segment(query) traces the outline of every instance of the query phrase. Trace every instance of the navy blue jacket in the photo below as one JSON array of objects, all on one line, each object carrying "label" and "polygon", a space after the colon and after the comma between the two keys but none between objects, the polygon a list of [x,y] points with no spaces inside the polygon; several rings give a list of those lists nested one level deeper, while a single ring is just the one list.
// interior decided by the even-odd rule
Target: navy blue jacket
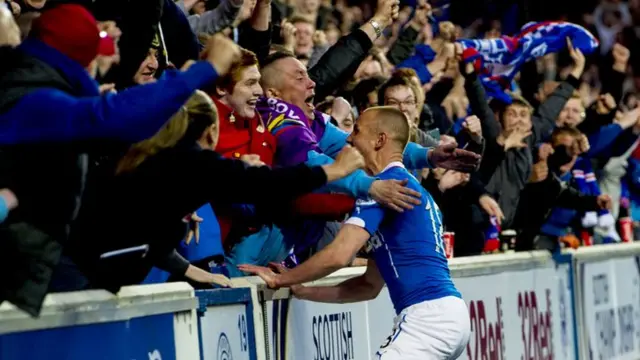
[{"label": "navy blue jacket", "polygon": [[5,100],[11,103],[4,106],[0,102],[0,145],[11,145],[44,141],[61,142],[94,139],[115,139],[131,142],[137,142],[152,135],[185,103],[195,90],[214,82],[217,77],[216,71],[209,63],[203,62],[195,64],[186,72],[173,76],[168,76],[153,84],[134,87],[116,94],[99,96],[97,84],[82,67],[56,50],[36,40],[28,40],[19,48],[26,54],[44,62],[68,81],[70,87],[61,87],[53,84],[39,83],[32,84],[24,94],[4,94],[11,91],[10,87],[25,87],[29,85],[29,68],[11,70],[25,73],[26,79],[8,79],[0,78],[1,89],[0,95],[19,98]]}]

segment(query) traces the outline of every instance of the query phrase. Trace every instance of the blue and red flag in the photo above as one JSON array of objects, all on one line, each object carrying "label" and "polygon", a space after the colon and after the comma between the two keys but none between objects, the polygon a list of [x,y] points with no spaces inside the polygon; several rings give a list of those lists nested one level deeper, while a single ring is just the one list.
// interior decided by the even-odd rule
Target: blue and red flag
[{"label": "blue and red flag", "polygon": [[489,96],[510,103],[512,98],[503,91],[510,87],[512,80],[526,62],[548,54],[558,52],[567,47],[567,37],[571,40],[574,48],[579,49],[585,54],[593,53],[599,46],[598,40],[587,30],[583,27],[572,23],[559,21],[547,21],[535,23],[531,22],[523,26],[520,33],[513,37],[505,36],[494,39],[469,39],[459,40],[463,47],[463,60],[468,61],[473,61],[477,71]]}]

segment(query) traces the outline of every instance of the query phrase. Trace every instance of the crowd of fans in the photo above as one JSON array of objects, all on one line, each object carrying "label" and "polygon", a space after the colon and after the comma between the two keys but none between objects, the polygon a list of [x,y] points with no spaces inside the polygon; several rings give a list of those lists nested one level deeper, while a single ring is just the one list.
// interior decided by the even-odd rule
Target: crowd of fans
[{"label": "crowd of fans", "polygon": [[[495,0],[474,1],[322,0],[94,0],[0,0],[0,301],[9,300],[35,316],[46,293],[103,287],[116,293],[121,286],[146,282],[187,280],[196,287],[229,286],[229,277],[244,276],[238,264],[295,266],[330,242],[358,201],[378,201],[395,212],[421,205],[403,182],[378,180],[362,171],[363,157],[347,144],[361,113],[374,106],[391,106],[403,111],[413,130],[403,161],[438,203],[456,257],[510,250],[558,249],[634,239],[630,225],[640,220],[640,92],[640,1],[604,0],[554,7],[553,14],[540,15],[547,2]],[[566,20],[587,29],[600,41],[597,51],[587,51],[568,39],[563,49],[528,61],[505,87],[509,101],[486,90],[486,65],[467,57],[461,39],[493,39],[516,35],[525,21]],[[351,265],[366,263],[365,250]]]}]

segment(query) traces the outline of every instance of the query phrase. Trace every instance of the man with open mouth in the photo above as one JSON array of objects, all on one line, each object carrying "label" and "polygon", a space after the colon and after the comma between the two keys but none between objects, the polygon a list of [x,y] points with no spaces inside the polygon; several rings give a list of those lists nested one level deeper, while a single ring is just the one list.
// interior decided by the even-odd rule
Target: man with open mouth
[{"label": "man with open mouth", "polygon": [[147,55],[140,65],[133,78],[133,82],[138,85],[140,85],[155,82],[156,80],[156,73],[159,67],[158,52],[160,49],[160,40],[158,35],[156,34],[148,51]]},{"label": "man with open mouth", "polygon": [[[256,110],[258,99],[264,94],[260,85],[261,76],[258,66],[258,60],[254,52],[242,49],[239,61],[233,64],[228,74],[218,80],[214,88],[209,89],[209,94],[216,105],[218,111],[220,132],[216,151],[225,157],[239,159],[245,156],[253,156],[271,167],[276,151],[275,137],[267,130],[266,124]],[[280,230],[272,224],[271,217],[266,218],[257,213],[254,206],[236,204],[232,205],[219,205],[212,210],[208,204],[196,212],[204,220],[200,226],[200,233],[204,235],[201,242],[185,244],[180,252],[196,266],[208,271],[211,267],[221,265],[215,243],[206,235],[216,233],[216,218],[219,225],[220,238],[226,254],[224,262],[230,276],[243,275],[232,265],[247,262],[266,265],[270,261],[283,260],[289,252],[284,247]],[[312,194],[300,198],[296,203],[322,203],[334,208],[339,214],[352,208],[354,201],[346,196],[326,194]],[[271,214],[289,210],[288,204],[266,204],[267,211]],[[306,206],[297,206],[302,210]],[[243,245],[237,247],[238,242]],[[193,283],[194,286],[203,286]]]},{"label": "man with open mouth", "polygon": [[[360,62],[356,48],[364,48],[363,56],[379,34],[379,30],[389,25],[397,8],[397,0],[380,0],[377,13],[372,20],[357,31],[345,37],[328,52],[339,55],[341,64],[330,61],[322,62],[316,66],[327,71],[318,89],[302,63],[291,54],[274,54],[261,63],[262,68],[258,71],[257,62],[250,52],[244,52],[242,63],[232,69],[228,77],[217,84],[214,98],[221,116],[221,127],[220,142],[216,151],[228,157],[239,157],[245,154],[257,154],[264,163],[279,166],[308,162],[327,163],[345,146],[347,135],[327,122],[329,117],[315,110],[313,103],[316,92],[321,96],[330,87],[334,87],[352,72],[353,65]],[[395,210],[409,209],[420,203],[414,196],[420,196],[399,182],[378,180],[361,173],[345,182],[338,182],[318,195],[328,195],[332,192],[345,193],[353,198],[365,198],[372,197]],[[442,157],[432,156],[430,162],[427,149],[412,143],[406,157],[410,168],[430,167],[431,163],[435,163]],[[227,223],[233,214],[246,219],[246,214],[237,212],[239,206],[215,211],[220,220],[223,241],[228,251],[231,245],[225,241],[231,227]],[[298,223],[314,234],[308,237],[313,243],[324,230],[327,220],[321,219],[312,224],[306,221]],[[471,170],[478,162],[476,155],[465,156],[465,152],[456,154],[458,160],[453,164]],[[316,208],[332,203],[315,199],[304,206],[296,206],[296,210]],[[353,199],[346,203],[342,195],[342,202],[335,201],[333,205],[340,203],[344,214],[352,209]],[[283,248],[273,247],[271,254],[281,256]],[[451,159],[445,156],[443,166]],[[236,259],[236,263],[242,263],[244,259]],[[251,242],[245,236],[243,243]],[[352,53],[346,59],[344,53]],[[292,244],[286,244],[285,249],[290,248]],[[262,251],[260,256],[270,252]],[[266,236],[272,237],[273,231]],[[262,98],[263,92],[268,98]],[[256,114],[256,105],[260,115]]]},{"label": "man with open mouth", "polygon": [[[262,64],[262,86],[267,98],[261,98],[258,104],[258,110],[267,124],[268,130],[275,136],[277,150],[274,163],[279,166],[289,166],[302,163],[313,164],[323,164],[333,162],[332,158],[345,146],[348,134],[339,129],[330,122],[330,116],[318,112],[313,105],[316,85],[301,62],[290,53],[273,53]],[[403,182],[391,183],[382,181],[358,171],[345,179],[329,184],[321,191],[343,193],[358,199],[373,199],[396,211],[408,210],[419,204],[410,189],[404,187]],[[473,170],[479,162],[479,156],[465,150],[455,149],[455,145],[444,148],[428,149],[410,142],[404,153],[404,162],[408,169],[417,169],[429,167],[441,167],[468,172]],[[286,244],[294,248],[295,259],[302,260],[311,253],[310,249],[317,246],[325,234],[333,234],[340,223],[309,220],[290,224],[282,228]],[[388,193],[399,194],[387,198]]]}]

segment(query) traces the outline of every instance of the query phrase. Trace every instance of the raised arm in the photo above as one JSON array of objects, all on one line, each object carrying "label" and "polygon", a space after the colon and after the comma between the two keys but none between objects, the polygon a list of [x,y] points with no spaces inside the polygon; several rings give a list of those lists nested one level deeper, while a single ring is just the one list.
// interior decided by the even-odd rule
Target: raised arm
[{"label": "raised arm", "polygon": [[216,35],[209,40],[208,48],[216,50],[208,53],[207,60],[196,63],[183,73],[166,77],[152,84],[132,87],[120,93],[101,96],[75,97],[59,90],[48,88],[39,89],[21,97],[9,110],[0,115],[0,144],[9,145],[42,142],[66,142],[96,139],[109,139],[135,142],[151,137],[189,99],[195,90],[213,83],[220,74],[225,74],[240,53],[239,47],[222,35]]},{"label": "raised arm", "polygon": [[532,119],[533,127],[533,135],[529,138],[530,146],[534,146],[539,142],[550,135],[554,128],[556,119],[573,93],[580,85],[580,79],[584,71],[586,61],[584,56],[580,50],[573,47],[570,41],[567,41],[570,55],[573,61],[573,65],[570,73],[566,80],[561,83],[558,87],[537,109],[536,118]]},{"label": "raised arm", "polygon": [[557,118],[568,100],[579,86],[579,80],[571,74],[569,77],[559,85],[553,93],[538,107],[536,112],[532,118],[532,136],[528,139],[532,147],[549,136],[553,130]]},{"label": "raised arm", "polygon": [[49,142],[66,142],[82,140],[111,138],[131,142],[137,142],[154,134],[189,98],[195,90],[207,84],[214,82],[218,75],[212,65],[204,61],[194,65],[185,73],[149,85],[133,87],[120,93],[101,96],[78,98],[54,89],[41,89],[26,95],[8,111],[4,115],[0,115],[0,143],[7,145],[22,143]]},{"label": "raised arm", "polygon": [[231,25],[235,20],[242,6],[243,2],[242,0],[224,0],[214,9],[206,12],[201,15],[189,15],[188,18],[189,24],[192,30],[197,34],[201,33],[212,34],[216,33]]},{"label": "raised arm", "polygon": [[480,120],[482,128],[482,135],[487,142],[495,142],[500,132],[499,122],[496,120],[493,112],[489,106],[488,100],[483,86],[473,69],[473,65],[469,63],[462,66],[464,71],[465,83],[464,85],[467,96],[471,108],[472,114],[476,115]]},{"label": "raised arm", "polygon": [[376,12],[371,20],[363,25],[357,30],[343,37],[323,55],[316,65],[309,70],[309,76],[317,84],[315,89],[316,99],[323,99],[352,78],[360,64],[367,56],[375,40],[380,36],[372,24],[373,21],[382,30],[392,24],[394,16],[398,16],[395,7],[395,0],[378,0]]},{"label": "raised arm", "polygon": [[417,39],[422,28],[428,25],[428,15],[431,10],[430,5],[420,3],[424,6],[418,8],[410,22],[408,23],[400,33],[397,40],[393,44],[387,54],[388,59],[394,66],[399,64],[411,56],[414,51]]},{"label": "raised arm", "polygon": [[263,62],[265,58],[269,55],[269,51],[271,43],[271,31],[269,22],[271,17],[271,1],[266,0],[262,0],[257,2],[255,9],[248,23],[241,24],[238,42],[240,46],[255,53],[259,63]]}]

